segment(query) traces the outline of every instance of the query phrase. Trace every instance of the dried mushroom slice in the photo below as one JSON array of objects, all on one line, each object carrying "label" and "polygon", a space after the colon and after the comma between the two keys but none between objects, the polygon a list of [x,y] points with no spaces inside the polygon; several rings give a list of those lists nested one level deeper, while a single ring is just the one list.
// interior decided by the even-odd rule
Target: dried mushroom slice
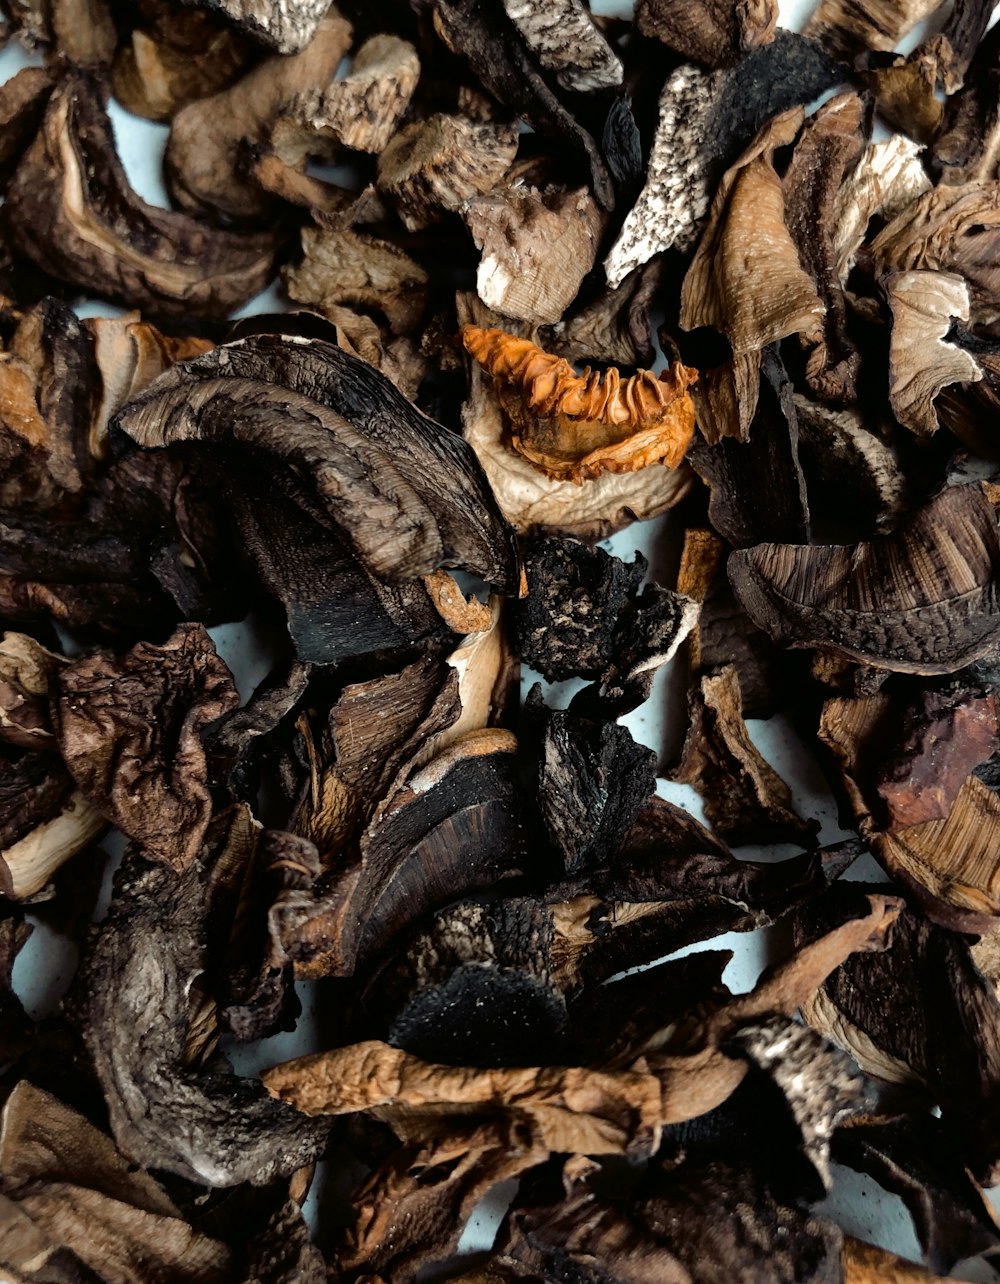
[{"label": "dried mushroom slice", "polygon": [[43,68],[25,67],[4,83],[0,91],[0,183],[4,183],[15,168],[22,154],[34,137],[41,122],[47,102],[55,83],[52,73]]},{"label": "dried mushroom slice", "polygon": [[975,485],[946,489],[891,535],[850,547],[765,544],[732,553],[727,567],[734,591],[753,621],[779,643],[792,647],[817,646],[895,672],[931,674],[953,672],[986,653],[995,645],[997,633],[995,568],[999,554],[996,514],[981,490]]},{"label": "dried mushroom slice", "polygon": [[617,289],[607,289],[595,299],[571,312],[549,331],[543,331],[541,346],[551,349],[573,362],[589,359],[619,366],[646,367],[655,360],[652,327],[652,301],[661,282],[663,266],[661,259],[654,259],[628,276]]},{"label": "dried mushroom slice", "polygon": [[0,640],[0,741],[27,749],[43,749],[53,747],[55,742],[49,704],[49,693],[53,678],[67,662],[64,658],[45,648],[33,638],[25,634],[6,632]]},{"label": "dried mushroom slice", "polygon": [[316,142],[333,138],[340,147],[378,155],[389,146],[408,108],[420,76],[420,61],[413,45],[395,35],[378,34],[365,41],[355,52],[348,74],[327,85],[307,86],[297,94],[289,108],[289,114],[306,132],[307,137],[315,134]]},{"label": "dried mushroom slice", "polygon": [[929,150],[928,164],[932,173],[942,185],[956,186],[997,177],[996,139],[1000,123],[997,88],[1000,33],[994,28],[982,40],[970,63],[963,88],[946,100],[940,127]]},{"label": "dried mushroom slice", "polygon": [[5,232],[12,246],[57,279],[155,315],[218,318],[247,302],[266,285],[272,273],[276,241],[272,233],[249,236],[209,228],[183,214],[156,209],[142,201],[130,187],[114,148],[111,124],[93,81],[70,76],[52,94],[38,135],[23,156],[8,185],[4,209]]},{"label": "dried mushroom slice", "polygon": [[267,58],[227,89],[190,103],[174,116],[163,164],[172,199],[189,214],[242,223],[258,222],[270,212],[272,201],[243,169],[244,150],[266,138],[271,127],[287,104],[302,92],[327,86],[350,45],[351,26],[331,10],[308,45],[299,54]]},{"label": "dried mushroom slice", "polygon": [[[992,987],[973,962],[967,938],[931,924],[917,911],[906,909],[897,918],[889,949],[858,966],[858,959],[847,959],[802,1007],[806,1021],[851,1053],[866,1072],[891,1082],[914,1084],[924,1098],[940,1106],[942,1121],[950,1129],[965,1163],[977,1181],[988,1185],[996,1182],[998,1161],[997,1087],[1000,1077],[997,1054],[1000,1007]],[[829,915],[842,913],[845,905],[859,895],[855,885],[833,888],[826,899],[805,906],[795,921],[796,936],[821,930]],[[906,1022],[898,1021],[898,1012],[908,1013]]]},{"label": "dried mushroom slice", "polygon": [[932,186],[920,157],[921,147],[903,134],[894,134],[888,139],[868,145],[854,169],[848,174],[835,198],[833,214],[834,238],[841,281],[845,283],[866,236],[869,223],[877,216],[886,222],[893,219]]},{"label": "dried mushroom slice", "polygon": [[570,192],[556,188],[536,189],[519,183],[470,198],[462,207],[462,216],[482,257],[477,272],[477,291],[482,301],[498,313],[535,324],[557,324],[576,296],[585,277],[594,265],[604,220],[593,198],[583,188]]},{"label": "dried mushroom slice", "polygon": [[148,854],[181,870],[191,864],[200,850],[212,811],[200,730],[239,704],[232,676],[201,625],[184,625],[161,646],[141,642],[118,661],[104,654],[78,660],[58,674],[57,735],[61,754],[85,796],[102,814],[143,845]]},{"label": "dried mushroom slice", "polygon": [[757,0],[753,4],[735,5],[725,0],[700,0],[694,4],[679,3],[675,0],[642,0],[636,7],[635,19],[637,28],[643,35],[657,39],[693,62],[710,67],[727,67],[737,63],[749,51],[774,40],[779,8],[772,0]]},{"label": "dried mushroom slice", "polygon": [[816,398],[837,404],[854,403],[860,356],[847,330],[847,307],[840,277],[833,218],[835,202],[846,176],[858,159],[866,140],[865,106],[858,94],[846,93],[831,99],[805,124],[783,179],[786,223],[798,251],[800,263],[810,272],[825,307],[820,341],[813,346],[811,339],[805,372],[806,383]]},{"label": "dried mushroom slice", "polygon": [[983,372],[973,356],[961,347],[946,340],[955,319],[968,322],[970,305],[968,288],[963,278],[952,273],[923,271],[889,273],[881,283],[892,314],[889,365],[889,393],[893,414],[900,423],[919,435],[931,435],[940,427],[933,403],[943,387],[957,383],[975,382],[983,378]]},{"label": "dried mushroom slice", "polygon": [[715,831],[733,844],[813,841],[819,822],[803,820],[793,809],[790,788],[763,757],[749,737],[743,717],[739,681],[733,665],[701,677],[699,685],[693,687],[690,700],[691,722],[675,779],[693,785],[702,794],[705,811]]},{"label": "dried mushroom slice", "polygon": [[589,167],[592,192],[602,209],[614,207],[614,192],[608,171],[595,140],[549,88],[521,34],[504,11],[500,0],[435,0],[433,11],[434,28],[446,46],[465,60],[481,82],[483,88],[542,135],[583,155]]},{"label": "dried mushroom slice", "polygon": [[255,58],[254,45],[232,25],[204,8],[175,6],[160,0],[147,0],[141,7],[140,20],[119,47],[112,67],[111,84],[115,98],[131,113],[156,121],[169,121],[178,111],[190,103],[228,88]]},{"label": "dried mushroom slice", "polygon": [[260,452],[294,469],[304,493],[290,496],[306,515],[318,514],[325,532],[336,522],[366,569],[380,578],[407,579],[431,572],[441,565],[463,567],[502,587],[519,583],[512,535],[468,446],[419,411],[370,365],[325,341],[292,335],[257,334],[222,346],[205,356],[173,368],[117,416],[116,424],[145,447],[160,447],[181,441],[221,442]]},{"label": "dried mushroom slice", "polygon": [[198,0],[209,8],[219,11],[262,43],[273,47],[281,54],[295,54],[304,48],[313,38],[323,18],[330,10],[329,0],[280,0],[279,4],[267,0]]},{"label": "dried mushroom slice", "polygon": [[843,79],[843,69],[816,43],[792,32],[779,30],[771,43],[751,51],[730,71],[707,72],[688,63],[669,73],[660,96],[659,121],[649,160],[646,183],[604,262],[608,283],[616,288],[632,270],[667,248],[690,251],[701,231],[718,182],[768,120],[796,104],[808,102]]},{"label": "dried mushroom slice", "polygon": [[304,227],[302,231],[303,260],[282,270],[284,282],[290,298],[333,318],[340,307],[345,306],[383,315],[394,334],[413,332],[425,308],[429,279],[427,271],[402,250],[390,242],[348,229],[324,229]]},{"label": "dried mushroom slice", "polygon": [[[96,1273],[94,1278],[111,1279],[127,1284],[176,1281],[180,1284],[220,1284],[233,1277],[234,1255],[225,1244],[189,1226],[168,1196],[145,1170],[129,1163],[93,1124],[48,1093],[22,1079],[6,1102],[0,1134],[0,1190],[50,1243],[52,1253],[57,1247],[70,1253]],[[7,1256],[0,1238],[0,1259]]]},{"label": "dried mushroom slice", "polygon": [[908,1205],[926,1261],[935,1272],[948,1272],[965,1258],[987,1254],[994,1259],[1000,1252],[1000,1226],[993,1208],[971,1176],[949,1135],[947,1124],[929,1114],[860,1116],[843,1123],[833,1140],[833,1154],[836,1161],[872,1176],[885,1189],[899,1196]]},{"label": "dried mushroom slice", "polygon": [[924,145],[932,140],[940,124],[943,109],[936,92],[941,66],[942,47],[938,36],[928,48],[919,48],[907,57],[885,53],[868,55],[859,60],[862,80],[874,93],[877,112],[889,127],[900,130]]},{"label": "dried mushroom slice", "polygon": [[949,1284],[952,1278],[933,1274],[920,1264],[912,1262],[876,1245],[845,1235],[843,1240],[842,1261],[844,1284]]},{"label": "dried mushroom slice", "polygon": [[956,274],[964,278],[969,288],[971,315],[974,321],[987,323],[1000,316],[1000,273],[997,268],[997,247],[1000,242],[1000,182],[979,182],[956,187],[940,186],[919,196],[890,222],[871,243],[871,254],[878,271],[924,269]]},{"label": "dried mushroom slice", "polygon": [[[197,861],[182,874],[131,855],[119,876],[112,904],[82,965],[81,1030],[107,1102],[113,1136],[122,1154],[147,1168],[169,1172],[206,1186],[264,1185],[310,1164],[325,1148],[329,1131],[272,1102],[255,1081],[217,1072],[198,1074],[186,1061],[192,1013],[192,987],[205,968],[204,929],[207,897]],[[135,1019],[124,1025],[120,1014],[133,1011]]]},{"label": "dried mushroom slice", "polygon": [[624,72],[621,62],[597,27],[582,0],[559,0],[541,9],[529,0],[503,0],[506,13],[542,67],[554,75],[556,81],[564,90],[583,93],[612,88],[622,83]]},{"label": "dried mushroom slice", "polygon": [[466,325],[460,334],[465,348],[493,379],[496,393],[510,426],[510,440],[513,450],[552,479],[578,483],[599,478],[604,473],[632,472],[659,465],[674,469],[681,464],[694,431],[694,406],[687,389],[697,378],[697,372],[676,361],[658,376],[643,370],[623,380],[618,370],[592,371],[588,366],[579,376],[566,360],[544,352],[531,342],[501,330]]},{"label": "dried mushroom slice", "polygon": [[822,0],[804,27],[805,34],[820,40],[838,56],[849,58],[865,49],[892,50],[902,37],[938,8],[940,0],[864,0],[860,3],[853,3],[849,0]]},{"label": "dried mushroom slice", "polygon": [[438,221],[445,213],[459,209],[469,199],[495,187],[516,155],[518,137],[516,125],[490,122],[478,123],[461,116],[438,113],[425,120],[413,122],[400,130],[378,157],[376,187],[393,205],[407,230],[416,231]]}]

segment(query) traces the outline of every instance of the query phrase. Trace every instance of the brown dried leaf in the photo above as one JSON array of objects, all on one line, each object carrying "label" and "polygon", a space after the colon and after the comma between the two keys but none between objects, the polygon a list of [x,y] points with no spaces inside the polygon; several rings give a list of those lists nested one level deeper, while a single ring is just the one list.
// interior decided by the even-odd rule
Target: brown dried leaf
[{"label": "brown dried leaf", "polygon": [[141,845],[149,855],[183,870],[197,857],[212,813],[201,730],[240,703],[231,674],[202,625],[184,625],[162,646],[140,643],[119,660],[101,654],[69,664],[58,676],[57,734],[62,755],[85,796],[110,820]]}]

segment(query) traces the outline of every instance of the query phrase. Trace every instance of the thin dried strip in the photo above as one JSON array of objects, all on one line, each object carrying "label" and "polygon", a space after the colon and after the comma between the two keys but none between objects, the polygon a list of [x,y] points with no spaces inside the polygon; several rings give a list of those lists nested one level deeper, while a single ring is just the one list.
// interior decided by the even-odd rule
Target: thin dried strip
[{"label": "thin dried strip", "polygon": [[221,318],[262,290],[272,275],[276,241],[273,233],[246,236],[207,227],[181,213],[157,209],[143,202],[131,188],[114,148],[111,123],[93,82],[70,76],[52,94],[38,136],[26,151],[8,185],[4,209],[5,232],[13,247],[55,278],[153,315]]},{"label": "thin dried strip", "polygon": [[538,6],[531,0],[503,0],[505,11],[542,67],[555,75],[556,82],[565,90],[583,93],[612,88],[622,83],[624,72],[621,62],[595,24],[582,0],[557,0],[545,6]]},{"label": "thin dried strip", "polygon": [[889,362],[889,396],[893,413],[899,422],[918,435],[929,436],[940,426],[933,402],[942,388],[951,384],[975,382],[983,378],[983,372],[973,356],[961,347],[946,340],[955,319],[968,322],[970,305],[968,288],[963,278],[952,273],[932,271],[891,272],[883,280],[882,285],[892,316]]},{"label": "thin dried strip", "polygon": [[240,702],[231,675],[202,625],[184,625],[161,646],[141,642],[119,660],[103,654],[81,659],[63,669],[58,676],[57,735],[61,754],[88,801],[129,836],[141,842],[148,853],[180,870],[192,863],[200,848],[212,813],[201,730]]},{"label": "thin dried strip", "polygon": [[854,403],[860,356],[847,328],[847,308],[840,277],[833,222],[834,204],[847,174],[853,168],[865,143],[865,106],[857,94],[845,92],[828,101],[805,124],[783,179],[786,224],[798,251],[799,261],[812,277],[825,307],[820,341],[807,340],[806,384],[816,398],[837,404]]},{"label": "thin dried strip", "polygon": [[990,651],[1000,629],[996,572],[1000,551],[994,510],[978,486],[947,488],[891,535],[850,547],[766,544],[732,553],[727,567],[734,591],[753,621],[779,643],[792,647],[818,646],[890,671],[928,674],[953,672]]}]

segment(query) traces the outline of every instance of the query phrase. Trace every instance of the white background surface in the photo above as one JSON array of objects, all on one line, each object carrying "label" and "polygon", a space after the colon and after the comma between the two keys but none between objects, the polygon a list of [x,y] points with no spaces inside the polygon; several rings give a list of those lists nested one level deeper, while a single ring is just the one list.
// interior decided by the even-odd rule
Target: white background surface
[{"label": "white background surface", "polygon": [[[849,1232],[919,1261],[920,1252],[910,1219],[901,1201],[883,1192],[872,1180],[836,1167],[836,1187],[824,1208]],[[820,843],[829,843],[849,835],[839,828],[834,804],[810,751],[800,743],[787,720],[779,716],[764,722],[748,722],[750,734],[765,756],[790,784],[800,814],[820,821]],[[37,1018],[52,1008],[68,984],[76,961],[74,948],[40,924],[15,967],[15,984],[30,1013]],[[167,206],[160,165],[168,128],[129,115],[112,103],[111,112],[122,160],[134,188],[150,203]],[[658,675],[650,700],[623,721],[634,736],[660,754],[679,749],[686,723],[681,658]],[[314,1048],[314,986],[302,985],[303,1014],[295,1033],[276,1036],[256,1048],[231,1050],[234,1069],[244,1073]],[[730,933],[682,951],[725,947],[735,953],[724,979],[734,991],[750,989],[767,960],[771,933],[761,932]],[[220,652],[232,668],[244,699],[267,671],[267,660],[258,651],[250,622],[213,630]],[[678,536],[670,517],[632,527],[604,545],[629,560],[637,549],[648,558],[653,579],[664,560],[664,544]],[[482,1247],[488,1245],[498,1216],[496,1200],[469,1224],[462,1247]],[[700,799],[693,789],[660,780],[657,792],[704,820]],[[13,43],[0,53],[0,81],[23,66],[41,61]],[[813,6],[810,0],[785,0],[781,7],[781,26],[801,27]],[[778,861],[796,853],[797,847],[739,848],[742,858]],[[972,1263],[954,1273],[957,1279],[988,1282],[1000,1276],[983,1263]],[[242,310],[245,314],[286,307],[274,286]],[[846,876],[879,881],[884,876],[870,857],[863,857]],[[632,9],[628,0],[594,0],[594,11],[628,17]],[[114,315],[124,310],[103,302],[88,302],[77,309],[83,315]],[[580,683],[548,688],[549,703],[565,704]],[[120,853],[123,841],[115,834],[102,843],[110,864]],[[313,1213],[324,1188],[320,1174],[306,1207]],[[900,45],[907,52],[923,37],[919,28]],[[107,906],[107,886],[98,913]],[[525,674],[526,685],[536,676]]]}]

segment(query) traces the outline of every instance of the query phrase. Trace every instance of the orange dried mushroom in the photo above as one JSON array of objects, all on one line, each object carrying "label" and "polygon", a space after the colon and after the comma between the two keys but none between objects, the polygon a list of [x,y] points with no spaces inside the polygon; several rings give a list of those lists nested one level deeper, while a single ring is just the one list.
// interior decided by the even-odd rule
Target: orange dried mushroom
[{"label": "orange dried mushroom", "polygon": [[631,472],[660,463],[671,469],[680,466],[690,443],[695,425],[695,407],[686,389],[697,380],[698,372],[675,361],[660,377],[645,369],[624,380],[615,367],[603,372],[586,369],[578,375],[566,359],[547,353],[531,342],[499,329],[465,325],[460,333],[465,348],[492,378],[508,422],[511,447],[550,477],[579,483],[607,472]]}]

